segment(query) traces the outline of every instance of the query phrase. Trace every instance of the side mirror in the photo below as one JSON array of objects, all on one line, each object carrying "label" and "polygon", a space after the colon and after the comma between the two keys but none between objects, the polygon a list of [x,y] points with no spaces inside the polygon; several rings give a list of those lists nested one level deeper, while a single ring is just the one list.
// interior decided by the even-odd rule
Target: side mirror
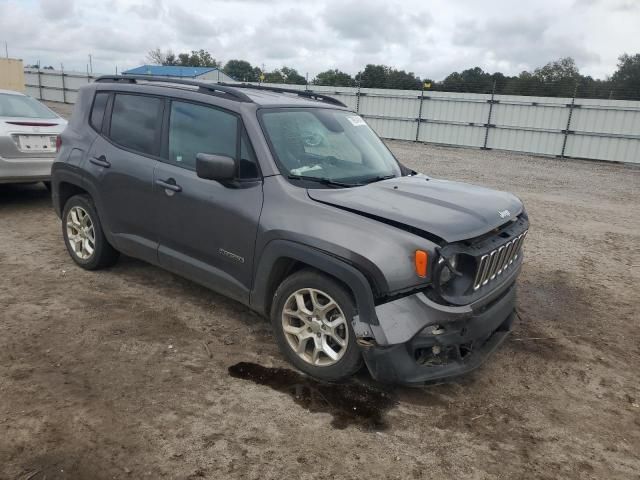
[{"label": "side mirror", "polygon": [[198,177],[205,179],[221,181],[235,178],[237,169],[235,160],[231,157],[219,155],[215,155],[203,153],[198,153],[196,156],[196,172]]}]

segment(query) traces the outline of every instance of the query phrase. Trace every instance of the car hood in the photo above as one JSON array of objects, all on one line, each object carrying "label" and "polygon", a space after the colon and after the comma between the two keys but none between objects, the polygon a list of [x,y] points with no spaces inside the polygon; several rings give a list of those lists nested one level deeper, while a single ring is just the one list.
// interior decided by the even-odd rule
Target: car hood
[{"label": "car hood", "polygon": [[480,236],[516,217],[523,211],[523,205],[517,197],[509,193],[458,182],[435,179],[422,175],[395,178],[358,187],[339,189],[308,189],[308,195],[314,200],[367,216],[382,219],[421,230],[449,242],[453,242]]}]

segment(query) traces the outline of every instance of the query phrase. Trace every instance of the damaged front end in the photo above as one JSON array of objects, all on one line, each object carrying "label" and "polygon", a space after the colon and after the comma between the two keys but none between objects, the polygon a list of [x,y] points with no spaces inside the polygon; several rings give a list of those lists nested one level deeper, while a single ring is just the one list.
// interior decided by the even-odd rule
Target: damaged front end
[{"label": "damaged front end", "polygon": [[515,316],[516,294],[516,280],[523,262],[522,246],[528,227],[528,219],[524,216],[489,235],[467,242],[459,242],[440,249],[441,260],[435,266],[433,284],[417,292],[378,305],[375,309],[376,318],[372,322],[356,317],[353,324],[367,366],[373,377],[380,381],[394,383],[417,384],[464,374],[480,366],[507,337]]}]

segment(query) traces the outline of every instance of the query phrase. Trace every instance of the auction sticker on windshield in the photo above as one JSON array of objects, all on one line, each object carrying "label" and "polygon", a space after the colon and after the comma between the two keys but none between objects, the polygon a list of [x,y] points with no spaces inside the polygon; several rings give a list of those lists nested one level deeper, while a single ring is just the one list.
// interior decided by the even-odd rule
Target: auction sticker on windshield
[{"label": "auction sticker on windshield", "polygon": [[350,116],[346,117],[350,122],[353,126],[364,126],[367,124],[366,123],[361,117],[357,115],[352,115],[354,116]]}]

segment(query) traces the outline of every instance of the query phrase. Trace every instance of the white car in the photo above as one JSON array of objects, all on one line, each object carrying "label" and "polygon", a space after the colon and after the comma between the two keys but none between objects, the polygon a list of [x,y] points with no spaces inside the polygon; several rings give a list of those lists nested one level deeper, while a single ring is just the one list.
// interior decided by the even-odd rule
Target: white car
[{"label": "white car", "polygon": [[66,127],[67,121],[35,99],[31,97],[15,91],[0,90],[0,183],[22,183],[43,181],[47,186],[51,176],[51,167],[56,154],[59,135]]}]

